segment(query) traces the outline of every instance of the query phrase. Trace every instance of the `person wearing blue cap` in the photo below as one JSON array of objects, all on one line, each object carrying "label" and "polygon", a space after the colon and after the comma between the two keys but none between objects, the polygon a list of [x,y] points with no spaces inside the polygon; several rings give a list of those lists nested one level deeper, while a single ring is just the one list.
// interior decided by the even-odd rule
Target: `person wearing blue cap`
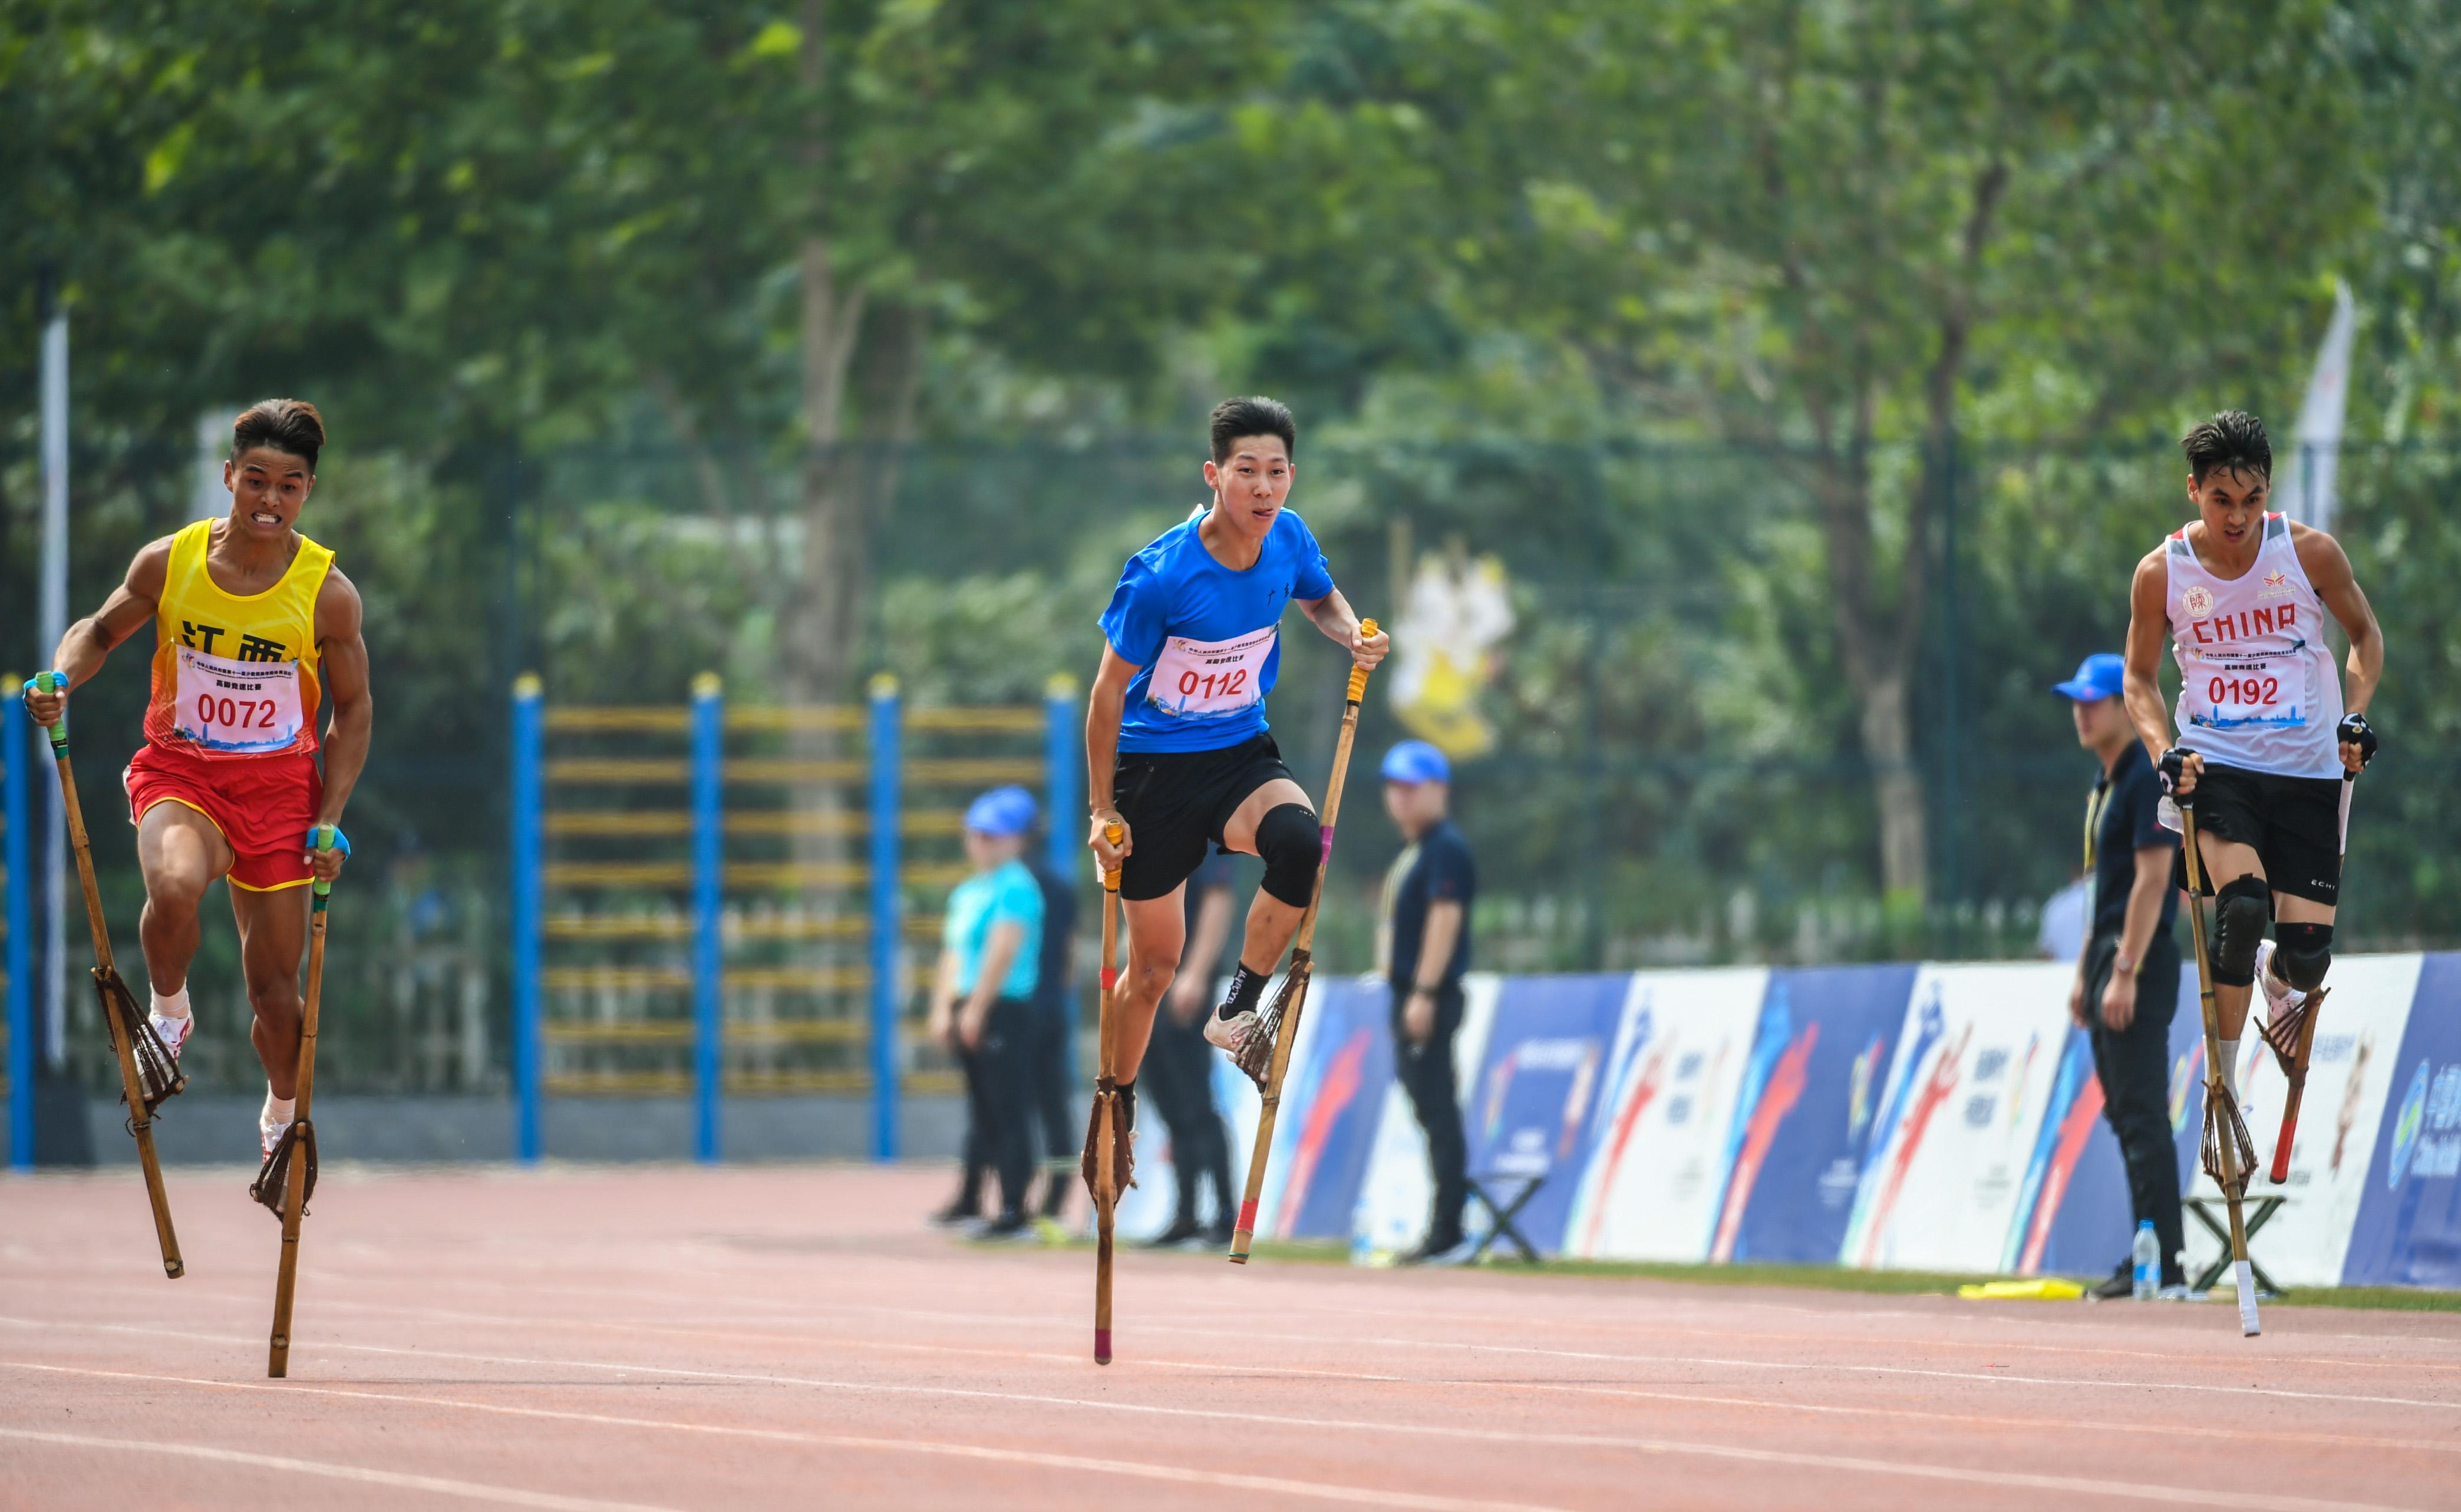
[{"label": "person wearing blue cap", "polygon": [[[943,947],[931,1001],[930,1031],[955,1054],[965,1075],[972,1126],[968,1138],[968,1157],[997,1174],[1000,1212],[976,1237],[992,1239],[1021,1237],[1034,1231],[1024,1209],[1032,1166],[1032,1052],[1038,1040],[1032,1001],[1038,984],[1044,906],[1041,891],[1020,858],[1034,820],[1033,799],[1019,788],[987,792],[970,805],[965,815],[964,848],[974,872],[951,891],[944,917]],[[951,1212],[968,1204],[963,1191]]]},{"label": "person wearing blue cap", "polygon": [[[2071,1018],[2088,1033],[2108,1121],[2119,1142],[2132,1202],[2131,1236],[2142,1222],[2152,1223],[2161,1262],[2160,1285],[2184,1295],[2182,1212],[2169,1102],[2169,1035],[2179,994],[2182,963],[2172,928],[2178,900],[2171,879],[2179,838],[2160,822],[2161,789],[2150,757],[2136,736],[2124,699],[2125,662],[2115,653],[2088,655],[2072,679],[2053,685],[2070,703],[2079,743],[2093,754],[2102,769],[2085,810],[2084,857],[2087,881],[2086,939],[2068,998]],[[2128,1297],[2133,1290],[2132,1260],[2124,1260],[2093,1294],[2103,1298]]]},{"label": "person wearing blue cap", "polygon": [[1470,956],[1469,910],[1476,892],[1475,865],[1467,841],[1448,816],[1450,765],[1440,749],[1421,739],[1396,745],[1381,761],[1385,808],[1407,841],[1385,876],[1378,955],[1390,984],[1396,1072],[1426,1137],[1434,1195],[1429,1225],[1418,1246],[1401,1257],[1404,1263],[1444,1262],[1466,1256],[1462,1219],[1467,1196],[1466,1145],[1456,1084],[1454,1043],[1464,1012],[1463,980]]}]

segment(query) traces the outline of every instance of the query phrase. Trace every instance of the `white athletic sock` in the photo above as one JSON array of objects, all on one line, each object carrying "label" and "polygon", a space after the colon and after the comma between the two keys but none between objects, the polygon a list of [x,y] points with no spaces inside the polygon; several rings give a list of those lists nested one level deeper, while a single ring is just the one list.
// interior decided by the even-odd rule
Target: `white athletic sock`
[{"label": "white athletic sock", "polygon": [[185,1019],[191,1016],[189,993],[184,984],[174,993],[166,995],[151,990],[149,985],[152,1012],[155,1015],[169,1019]]},{"label": "white athletic sock", "polygon": [[2226,1088],[2235,1100],[2239,1097],[2236,1064],[2241,1040],[2235,1038],[2225,1038],[2218,1041],[2221,1058],[2220,1070]]},{"label": "white athletic sock", "polygon": [[269,1127],[277,1127],[289,1124],[295,1118],[295,1099],[277,1098],[272,1095],[268,1085],[268,1091],[260,1118],[262,1123]]}]

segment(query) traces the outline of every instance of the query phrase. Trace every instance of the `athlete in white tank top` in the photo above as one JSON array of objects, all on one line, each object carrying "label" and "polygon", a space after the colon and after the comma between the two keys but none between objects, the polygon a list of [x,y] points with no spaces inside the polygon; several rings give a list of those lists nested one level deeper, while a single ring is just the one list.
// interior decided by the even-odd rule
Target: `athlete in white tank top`
[{"label": "athlete in white tank top", "polygon": [[[2195,519],[2140,560],[2133,577],[2124,686],[2129,713],[2170,793],[2195,796],[2198,852],[2215,920],[2208,952],[2212,1066],[2236,1100],[2239,1040],[2260,973],[2268,1006],[2265,1037],[2287,1071],[2312,1038],[2301,1035],[2330,963],[2350,790],[2332,779],[2360,771],[2378,744],[2364,717],[2383,671],[2383,634],[2340,546],[2331,537],[2266,511],[2272,467],[2271,445],[2255,416],[2232,410],[2197,425],[2182,440]],[[2165,636],[2183,678],[2173,724],[2158,685]],[[2346,689],[2323,641],[2328,613],[2350,639]],[[2286,1158],[2293,1129],[2286,1118],[2278,1150]]]},{"label": "athlete in white tank top", "polygon": [[2255,564],[2236,578],[2219,578],[2200,562],[2184,527],[2168,538],[2161,554],[2169,581],[2165,599],[2174,658],[2183,679],[2175,713],[2179,745],[2214,764],[2289,777],[2340,777],[2343,772],[2335,733],[2343,713],[2340,679],[2323,637],[2325,610],[2298,557],[2290,522],[2279,513],[2263,514]]}]

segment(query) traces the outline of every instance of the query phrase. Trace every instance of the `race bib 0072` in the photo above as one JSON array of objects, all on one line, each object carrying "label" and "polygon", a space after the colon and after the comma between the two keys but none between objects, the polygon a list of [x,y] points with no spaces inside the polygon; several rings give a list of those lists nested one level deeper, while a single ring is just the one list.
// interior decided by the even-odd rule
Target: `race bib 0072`
[{"label": "race bib 0072", "polygon": [[1147,702],[1174,717],[1209,720],[1230,717],[1262,700],[1260,682],[1263,668],[1277,643],[1277,628],[1269,628],[1230,640],[1206,642],[1176,636],[1168,637],[1153,668],[1147,689]]},{"label": "race bib 0072", "polygon": [[288,750],[297,742],[304,721],[298,662],[242,663],[182,647],[178,648],[174,733],[210,751],[237,754],[269,754]]}]

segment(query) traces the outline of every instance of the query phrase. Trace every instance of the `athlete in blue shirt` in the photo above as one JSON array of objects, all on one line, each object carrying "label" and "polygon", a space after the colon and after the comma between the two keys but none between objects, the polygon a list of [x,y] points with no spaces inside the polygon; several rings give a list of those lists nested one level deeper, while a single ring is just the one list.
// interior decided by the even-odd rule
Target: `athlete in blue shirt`
[{"label": "athlete in blue shirt", "polygon": [[[1269,735],[1264,702],[1278,671],[1278,628],[1285,607],[1295,601],[1317,628],[1371,669],[1387,654],[1388,636],[1363,634],[1305,523],[1284,506],[1295,477],[1295,422],[1288,408],[1269,398],[1232,398],[1214,409],[1205,473],[1211,507],[1162,535],[1129,561],[1101,622],[1106,643],[1089,698],[1086,735],[1092,848],[1104,868],[1120,866],[1130,955],[1119,988],[1119,1084],[1131,1097],[1157,1006],[1179,966],[1185,933],[1180,889],[1212,845],[1262,858],[1266,875],[1251,909],[1230,994],[1206,1025],[1206,1039],[1236,1056],[1260,1028],[1256,1003],[1309,902],[1322,852],[1317,815]],[[1102,834],[1113,822],[1124,832],[1116,849]]]}]

